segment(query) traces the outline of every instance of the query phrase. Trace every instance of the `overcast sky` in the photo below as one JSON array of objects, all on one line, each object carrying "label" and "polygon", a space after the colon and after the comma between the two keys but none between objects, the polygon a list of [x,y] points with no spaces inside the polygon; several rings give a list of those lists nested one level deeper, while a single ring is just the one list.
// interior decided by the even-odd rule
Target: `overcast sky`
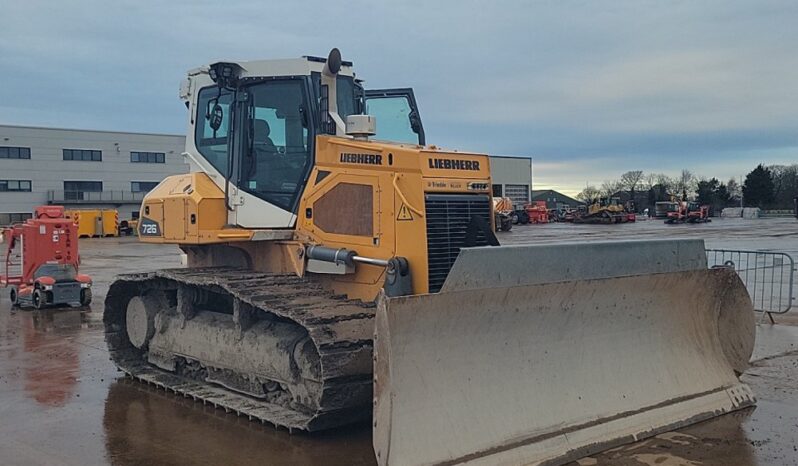
[{"label": "overcast sky", "polygon": [[286,58],[307,55],[325,56],[331,47],[338,46],[370,88],[411,86],[415,89],[429,142],[445,147],[533,157],[536,189],[551,187],[572,193],[631,169],[676,173],[683,168],[724,179],[745,174],[758,163],[798,163],[798,1],[538,1],[534,2],[402,0],[389,7],[378,1],[254,1],[0,0],[0,123],[149,132],[185,133],[185,108],[177,97],[178,85],[188,69],[220,59]]}]

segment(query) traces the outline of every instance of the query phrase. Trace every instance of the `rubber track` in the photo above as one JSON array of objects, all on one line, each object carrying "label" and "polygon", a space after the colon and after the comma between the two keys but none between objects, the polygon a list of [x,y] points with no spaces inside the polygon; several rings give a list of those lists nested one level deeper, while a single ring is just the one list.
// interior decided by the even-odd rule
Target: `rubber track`
[{"label": "rubber track", "polygon": [[[196,268],[164,270],[149,273],[120,275],[110,287],[106,298],[104,318],[106,340],[112,360],[126,374],[141,381],[248,418],[293,430],[315,431],[360,421],[371,416],[372,392],[372,342],[375,308],[373,304],[337,296],[309,278],[301,278],[291,274],[269,274],[229,268]],[[125,326],[126,305],[130,298],[147,290],[174,286],[171,281],[225,292],[261,310],[291,321],[305,328],[318,348],[321,362],[323,387],[319,408],[314,414],[252,398],[213,384],[200,382],[162,370],[145,362],[140,351],[129,343]]]}]

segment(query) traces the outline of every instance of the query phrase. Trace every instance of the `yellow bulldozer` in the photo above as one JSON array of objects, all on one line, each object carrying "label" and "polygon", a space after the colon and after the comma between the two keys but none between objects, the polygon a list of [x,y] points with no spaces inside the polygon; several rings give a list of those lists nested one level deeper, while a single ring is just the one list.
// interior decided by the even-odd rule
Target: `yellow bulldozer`
[{"label": "yellow bulldozer", "polygon": [[621,203],[619,198],[614,197],[608,198],[597,198],[593,203],[588,205],[585,210],[574,218],[574,223],[602,224],[621,223],[625,223],[629,221],[634,221],[633,209],[629,209]]},{"label": "yellow bulldozer", "polygon": [[752,352],[754,329],[752,306],[744,286],[731,269],[708,269],[702,240],[515,246],[499,246],[495,236],[489,158],[483,154],[446,150],[427,144],[412,89],[368,90],[335,48],[328,57],[215,63],[189,71],[180,93],[187,105],[189,128],[185,152],[191,173],[169,177],[145,196],[137,228],[141,242],[178,244],[187,256],[188,268],[118,276],[108,291],[103,319],[112,360],[131,377],[259,421],[299,431],[316,431],[372,419],[375,456],[379,464],[506,464],[557,463],[754,404],[750,389],[738,380]]}]

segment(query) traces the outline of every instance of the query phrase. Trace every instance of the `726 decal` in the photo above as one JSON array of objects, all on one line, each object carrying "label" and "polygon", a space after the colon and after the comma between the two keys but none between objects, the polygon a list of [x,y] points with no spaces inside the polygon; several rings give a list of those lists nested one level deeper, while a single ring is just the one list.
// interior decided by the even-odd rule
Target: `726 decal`
[{"label": "726 decal", "polygon": [[146,218],[140,221],[139,226],[139,236],[161,236],[161,232],[158,223]]}]

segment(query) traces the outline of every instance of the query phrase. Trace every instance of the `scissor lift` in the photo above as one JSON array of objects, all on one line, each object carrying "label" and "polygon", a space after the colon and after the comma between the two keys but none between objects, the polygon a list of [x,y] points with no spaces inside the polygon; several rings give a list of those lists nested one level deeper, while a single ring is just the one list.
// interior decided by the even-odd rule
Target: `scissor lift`
[{"label": "scissor lift", "polygon": [[91,301],[91,277],[78,273],[79,265],[78,240],[76,226],[71,220],[64,217],[64,208],[60,206],[41,206],[36,208],[33,218],[22,223],[13,225],[2,230],[2,238],[6,245],[5,257],[0,275],[0,286],[10,288],[9,296],[13,306],[31,306],[37,309],[51,306],[66,305],[88,305]]}]

